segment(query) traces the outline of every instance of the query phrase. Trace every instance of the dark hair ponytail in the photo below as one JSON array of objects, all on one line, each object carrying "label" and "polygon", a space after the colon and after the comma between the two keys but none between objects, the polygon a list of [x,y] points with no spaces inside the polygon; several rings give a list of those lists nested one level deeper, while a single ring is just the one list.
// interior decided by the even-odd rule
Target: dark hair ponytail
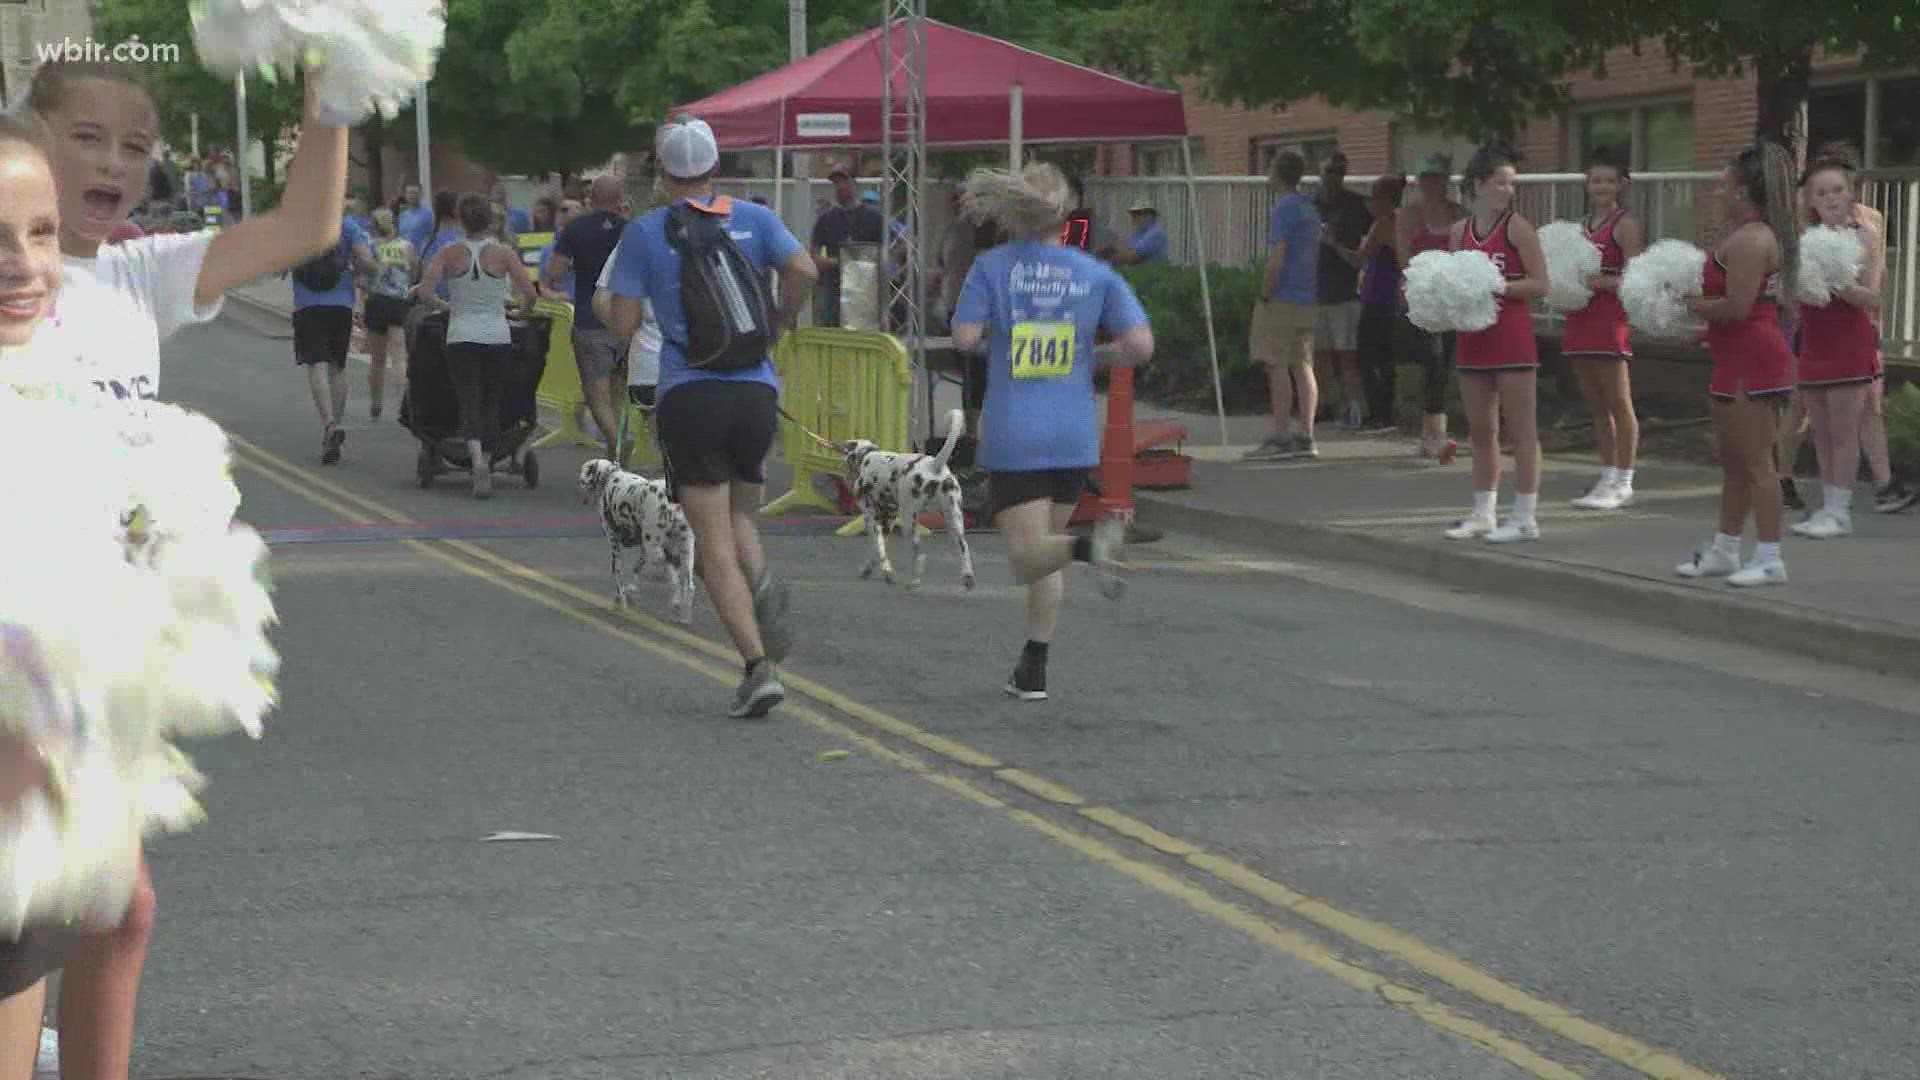
[{"label": "dark hair ponytail", "polygon": [[1762,141],[1743,149],[1734,158],[1732,169],[1746,198],[1761,210],[1764,222],[1773,232],[1780,247],[1782,260],[1782,295],[1776,299],[1792,315],[1797,309],[1799,241],[1798,185],[1794,181],[1794,163],[1792,155],[1785,147],[1774,141]]},{"label": "dark hair ponytail", "polygon": [[1521,155],[1505,142],[1496,140],[1485,143],[1478,148],[1465,165],[1462,175],[1466,193],[1470,198],[1479,184],[1489,178],[1502,166],[1518,167],[1522,160]]},{"label": "dark hair ponytail", "polygon": [[1611,147],[1603,145],[1595,148],[1587,157],[1584,171],[1591,172],[1595,167],[1612,168],[1623,182],[1631,179],[1629,166],[1625,157]]}]

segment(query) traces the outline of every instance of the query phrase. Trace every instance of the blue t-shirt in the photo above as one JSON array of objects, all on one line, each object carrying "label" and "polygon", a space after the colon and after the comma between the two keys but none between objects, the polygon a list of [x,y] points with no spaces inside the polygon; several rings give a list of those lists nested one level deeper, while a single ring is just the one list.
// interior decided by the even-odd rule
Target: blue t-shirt
[{"label": "blue t-shirt", "polygon": [[1313,200],[1295,191],[1282,198],[1272,210],[1268,235],[1269,246],[1284,242],[1287,247],[1275,290],[1269,298],[1295,304],[1313,305],[1317,303],[1317,278],[1321,228],[1320,214]]},{"label": "blue t-shirt", "polygon": [[[657,398],[662,401],[677,386],[709,380],[758,382],[778,390],[779,384],[770,358],[756,367],[729,371],[709,371],[690,367],[685,356],[688,338],[687,320],[681,299],[680,256],[667,242],[665,227],[670,207],[661,207],[630,223],[621,236],[608,287],[614,297],[648,299],[663,338]],[[803,247],[771,209],[741,200],[733,200],[727,225],[733,239],[750,262],[761,272],[778,268]]]},{"label": "blue t-shirt", "polygon": [[414,244],[416,250],[423,250],[434,231],[435,220],[432,208],[425,206],[416,206],[401,213],[396,223],[398,233],[403,238]]},{"label": "blue t-shirt", "polygon": [[[550,262],[555,251],[555,242],[550,242],[541,249],[538,259],[537,279],[544,284]],[[574,297],[577,274],[570,268],[568,273],[560,278],[555,288],[559,294],[570,298]],[[576,307],[576,323],[578,320],[579,307]]]},{"label": "blue t-shirt", "polygon": [[293,278],[293,289],[295,310],[318,306],[334,306],[351,308],[355,306],[356,292],[355,270],[351,260],[354,246],[372,246],[368,235],[351,218],[342,220],[340,236],[340,249],[350,260],[339,282],[333,289],[322,292],[310,289],[300,283],[297,277]]},{"label": "blue t-shirt", "polygon": [[1168,241],[1164,227],[1156,221],[1133,234],[1129,242],[1134,253],[1140,261],[1148,263],[1165,261],[1168,250]]},{"label": "blue t-shirt", "polygon": [[1090,468],[1098,463],[1100,436],[1093,381],[1095,335],[1101,330],[1115,336],[1148,323],[1146,312],[1129,286],[1111,266],[1076,248],[1036,242],[1019,242],[995,248],[977,257],[964,283],[953,320],[954,324],[985,324],[990,352],[978,463],[986,469],[1004,471]]},{"label": "blue t-shirt", "polygon": [[523,208],[507,206],[507,218],[509,230],[516,234],[532,233],[532,221],[529,211]]},{"label": "blue t-shirt", "polygon": [[612,254],[628,224],[626,217],[611,212],[595,211],[574,217],[555,239],[552,249],[570,259],[574,283],[566,293],[575,305],[575,327],[585,329],[599,329],[603,325],[591,310],[592,295],[607,260]]}]

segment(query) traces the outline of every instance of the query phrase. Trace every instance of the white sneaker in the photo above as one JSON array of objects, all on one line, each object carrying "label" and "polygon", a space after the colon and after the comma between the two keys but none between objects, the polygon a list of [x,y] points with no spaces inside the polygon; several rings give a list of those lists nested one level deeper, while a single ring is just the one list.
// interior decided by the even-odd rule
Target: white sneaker
[{"label": "white sneaker", "polygon": [[1488,543],[1503,544],[1538,540],[1541,534],[1536,519],[1516,519],[1510,517],[1507,522],[1486,535],[1485,539]]},{"label": "white sneaker", "polygon": [[1602,511],[1609,511],[1621,509],[1631,506],[1634,500],[1634,491],[1630,485],[1616,481],[1604,486],[1604,490],[1596,492],[1587,508]]},{"label": "white sneaker", "polygon": [[1740,570],[1737,555],[1727,553],[1709,545],[1693,553],[1689,561],[1676,567],[1676,573],[1683,577],[1696,579],[1700,578],[1729,576]]},{"label": "white sneaker", "polygon": [[1787,570],[1783,560],[1774,559],[1764,563],[1750,563],[1728,577],[1727,581],[1730,586],[1745,587],[1785,584],[1788,580]]},{"label": "white sneaker", "polygon": [[1450,540],[1466,540],[1488,535],[1496,531],[1498,524],[1493,517],[1470,514],[1446,530],[1445,535]]},{"label": "white sneaker", "polygon": [[1598,509],[1600,501],[1605,497],[1611,487],[1610,482],[1604,479],[1596,482],[1592,488],[1585,494],[1572,500],[1571,505],[1576,508],[1583,509]]},{"label": "white sneaker", "polygon": [[1829,539],[1850,535],[1852,531],[1850,515],[1823,509],[1794,529],[1796,533],[1810,539]]}]

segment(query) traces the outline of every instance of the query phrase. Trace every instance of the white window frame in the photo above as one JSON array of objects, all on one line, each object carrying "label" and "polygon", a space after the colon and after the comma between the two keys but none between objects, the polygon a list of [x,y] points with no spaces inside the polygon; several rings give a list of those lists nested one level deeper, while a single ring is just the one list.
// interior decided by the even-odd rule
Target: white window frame
[{"label": "white window frame", "polygon": [[1264,176],[1271,172],[1273,158],[1280,153],[1291,149],[1308,158],[1307,169],[1309,176],[1315,172],[1319,163],[1306,154],[1304,148],[1310,143],[1328,143],[1339,149],[1338,131],[1331,129],[1324,129],[1298,133],[1288,132],[1254,137],[1249,140],[1251,174]]},{"label": "white window frame", "polygon": [[[1177,177],[1185,175],[1184,162],[1179,143],[1161,143],[1134,146],[1132,162],[1133,175],[1144,177]],[[1190,137],[1195,174],[1205,174],[1205,140],[1201,137]]]},{"label": "white window frame", "polygon": [[1569,172],[1580,172],[1584,165],[1582,127],[1589,117],[1603,114],[1625,112],[1629,113],[1629,169],[1636,172],[1646,170],[1646,113],[1651,109],[1678,106],[1686,106],[1690,119],[1697,119],[1693,99],[1686,95],[1666,95],[1661,97],[1621,99],[1581,103],[1566,113],[1566,164]]},{"label": "white window frame", "polygon": [[1865,112],[1862,145],[1859,149],[1863,168],[1870,169],[1879,167],[1878,154],[1882,84],[1887,81],[1904,81],[1920,75],[1920,67],[1872,73],[1858,72],[1845,72],[1815,76],[1810,82],[1811,91],[1858,86],[1864,86],[1863,105]]}]

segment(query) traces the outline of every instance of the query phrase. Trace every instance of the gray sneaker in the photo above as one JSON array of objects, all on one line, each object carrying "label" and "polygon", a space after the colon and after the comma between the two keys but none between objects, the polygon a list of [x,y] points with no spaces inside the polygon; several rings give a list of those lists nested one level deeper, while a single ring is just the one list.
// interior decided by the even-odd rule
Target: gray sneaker
[{"label": "gray sneaker", "polygon": [[1295,436],[1292,442],[1290,457],[1305,459],[1316,459],[1320,456],[1314,439],[1310,436]]},{"label": "gray sneaker", "polygon": [[789,587],[783,582],[775,582],[769,568],[764,568],[755,584],[753,592],[754,610],[767,658],[774,663],[783,662],[790,654],[794,636],[790,618],[791,596]]},{"label": "gray sneaker", "polygon": [[779,681],[771,663],[763,661],[744,677],[736,692],[736,699],[729,712],[729,716],[736,719],[758,719],[764,717],[784,700],[784,688]]},{"label": "gray sneaker", "polygon": [[1294,440],[1277,434],[1268,438],[1258,446],[1247,452],[1242,458],[1246,461],[1271,461],[1287,459],[1294,456]]}]

